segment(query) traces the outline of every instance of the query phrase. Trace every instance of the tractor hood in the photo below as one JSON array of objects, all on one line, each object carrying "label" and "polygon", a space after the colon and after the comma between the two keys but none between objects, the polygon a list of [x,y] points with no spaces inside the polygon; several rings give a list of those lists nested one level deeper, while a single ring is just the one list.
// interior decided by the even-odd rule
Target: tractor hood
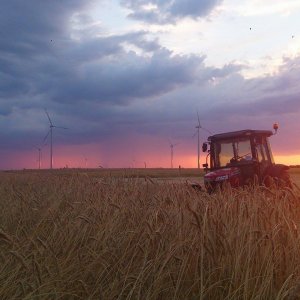
[{"label": "tractor hood", "polygon": [[239,177],[240,173],[240,169],[236,167],[229,167],[231,168],[226,168],[215,170],[204,175],[204,182],[209,183],[216,182],[220,182],[224,181],[229,180],[234,177]]}]

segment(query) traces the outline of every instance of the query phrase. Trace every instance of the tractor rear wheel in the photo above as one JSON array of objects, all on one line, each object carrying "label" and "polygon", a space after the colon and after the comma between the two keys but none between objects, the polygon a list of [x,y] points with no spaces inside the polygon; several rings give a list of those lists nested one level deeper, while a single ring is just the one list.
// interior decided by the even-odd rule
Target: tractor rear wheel
[{"label": "tractor rear wheel", "polygon": [[263,184],[268,187],[285,188],[292,188],[292,182],[289,174],[286,170],[282,170],[278,175],[279,176],[273,176],[269,175],[265,176],[264,181],[263,179]]},{"label": "tractor rear wheel", "polygon": [[287,171],[283,170],[278,177],[279,178],[276,178],[278,182],[278,186],[282,188],[287,188],[285,187],[292,188],[292,183],[289,173]]}]

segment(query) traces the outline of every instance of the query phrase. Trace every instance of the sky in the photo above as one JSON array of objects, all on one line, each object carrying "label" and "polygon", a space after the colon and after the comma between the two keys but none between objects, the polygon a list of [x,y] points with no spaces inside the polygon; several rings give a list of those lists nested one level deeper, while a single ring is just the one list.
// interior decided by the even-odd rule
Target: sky
[{"label": "sky", "polygon": [[[279,122],[279,133],[270,139],[276,163],[300,164],[300,84],[300,0],[120,0],[13,0],[7,1],[1,0],[0,19],[0,169],[38,168],[38,148],[42,148],[42,168],[49,168],[50,153],[49,124],[45,109],[55,126],[68,128],[53,128],[53,162],[55,168],[70,167],[131,167],[170,167],[170,143],[177,144],[174,148],[174,166],[197,167],[197,139],[195,135],[198,111],[202,126],[215,133],[247,129],[271,129],[274,122]],[[207,139],[208,132],[201,129],[200,136],[201,143]],[[201,153],[201,163],[205,163],[205,155]]]}]

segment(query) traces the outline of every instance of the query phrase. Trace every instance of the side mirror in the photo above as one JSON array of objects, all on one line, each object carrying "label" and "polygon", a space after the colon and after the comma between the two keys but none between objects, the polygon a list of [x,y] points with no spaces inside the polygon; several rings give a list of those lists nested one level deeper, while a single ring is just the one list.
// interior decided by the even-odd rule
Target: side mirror
[{"label": "side mirror", "polygon": [[208,164],[207,163],[202,165],[203,167],[203,168],[207,169],[208,168]]},{"label": "side mirror", "polygon": [[207,144],[208,143],[203,143],[202,147],[202,151],[205,152],[206,152],[208,147]]}]

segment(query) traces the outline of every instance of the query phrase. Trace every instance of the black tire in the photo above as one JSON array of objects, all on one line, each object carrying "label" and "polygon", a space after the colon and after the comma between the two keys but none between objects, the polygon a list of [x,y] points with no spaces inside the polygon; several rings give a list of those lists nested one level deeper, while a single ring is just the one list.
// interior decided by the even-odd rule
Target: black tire
[{"label": "black tire", "polygon": [[264,177],[263,182],[264,185],[269,188],[290,188],[292,189],[293,187],[291,179],[289,174],[286,170],[282,170],[279,174],[278,176],[274,176],[268,175]]},{"label": "black tire", "polygon": [[292,182],[290,176],[288,172],[284,170],[284,172],[283,170],[278,178],[276,178],[278,182],[278,186],[282,188],[292,188],[293,186],[292,187]]}]

